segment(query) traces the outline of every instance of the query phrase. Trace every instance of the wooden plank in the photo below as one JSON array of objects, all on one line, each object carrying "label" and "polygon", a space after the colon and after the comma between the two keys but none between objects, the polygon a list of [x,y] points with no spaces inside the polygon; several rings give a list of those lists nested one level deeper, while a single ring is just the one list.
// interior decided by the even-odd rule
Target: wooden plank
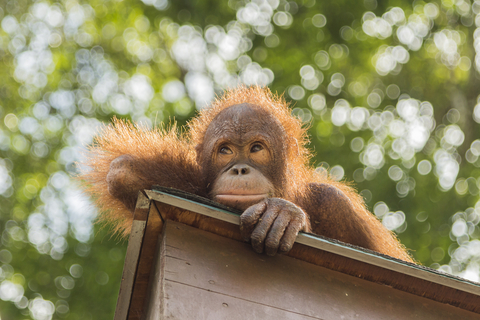
[{"label": "wooden plank", "polygon": [[[450,287],[475,294],[480,296],[480,284],[464,279],[441,273],[435,270],[410,263],[394,259],[368,250],[364,250],[350,246],[343,246],[337,242],[330,241],[326,238],[304,233],[299,233],[295,242],[314,248],[330,252],[356,260],[364,262],[387,269]],[[148,198],[217,219],[223,221],[238,225],[240,224],[239,216],[230,212],[210,206],[196,203],[186,199],[164,193],[160,191],[147,191]]]},{"label": "wooden plank", "polygon": [[[163,318],[146,318],[149,319],[223,319],[236,320],[255,319],[264,320],[270,319],[303,320],[322,319],[324,318],[311,317],[281,309],[256,303],[206,290],[168,281],[165,286],[165,290],[170,293],[170,298],[165,302],[167,305],[167,312]],[[192,303],[182,303],[189,300]]]},{"label": "wooden plank", "polygon": [[207,205],[198,203],[173,195],[168,194],[160,191],[145,190],[147,196],[151,199],[189,211],[204,215],[213,218],[233,224],[238,225],[240,224],[240,220],[239,215],[217,208]]},{"label": "wooden plank", "polygon": [[114,318],[116,320],[126,320],[127,318],[137,269],[140,252],[145,230],[150,202],[146,196],[140,192],[138,197],[134,214],[134,218],[128,244],[120,288]]},{"label": "wooden plank", "polygon": [[[393,287],[411,293],[480,313],[480,285],[476,283],[450,275],[444,274],[432,269],[401,261],[361,248],[341,243],[334,240],[319,236],[307,234],[300,234],[295,245],[289,254],[290,256],[351,275]],[[237,225],[239,221],[238,215],[213,207],[193,202],[182,198],[157,191],[146,191],[149,198],[156,201],[163,201],[180,208],[187,210],[194,210],[197,214],[223,221],[228,225]],[[180,215],[169,214],[168,218],[218,234],[238,239],[238,232],[225,232],[224,228],[210,228],[207,223],[201,224],[202,219],[196,218],[191,220],[185,219]]]},{"label": "wooden plank", "polygon": [[132,297],[129,309],[128,316],[128,320],[141,320],[144,313],[144,308],[147,300],[150,275],[156,250],[156,247],[158,236],[161,232],[163,225],[163,223],[154,205],[150,205],[148,212],[148,220],[142,245],[140,251],[139,261],[135,278],[135,282],[132,291]]},{"label": "wooden plank", "polygon": [[452,276],[448,274],[442,273],[433,269],[383,256],[366,250],[361,250],[360,248],[346,247],[331,242],[325,239],[322,239],[310,234],[300,233],[297,237],[296,242],[314,248],[322,250],[372,265],[428,281],[459,290],[477,295],[480,295],[480,284],[464,279]]},{"label": "wooden plank", "polygon": [[248,244],[222,237],[172,221],[167,221],[164,231],[162,248],[159,253],[163,260],[162,271],[158,274],[163,278],[156,287],[156,299],[164,299],[161,303],[151,304],[150,307],[158,308],[158,304],[163,304],[161,311],[149,319],[346,319],[426,319],[467,320],[480,318],[477,314],[361,279],[334,271],[283,255],[272,257],[256,254]]},{"label": "wooden plank", "polygon": [[165,233],[162,229],[162,234],[159,235],[150,278],[149,281],[148,294],[144,311],[145,317],[142,319],[163,319],[162,315],[164,314],[164,284],[165,260]]}]

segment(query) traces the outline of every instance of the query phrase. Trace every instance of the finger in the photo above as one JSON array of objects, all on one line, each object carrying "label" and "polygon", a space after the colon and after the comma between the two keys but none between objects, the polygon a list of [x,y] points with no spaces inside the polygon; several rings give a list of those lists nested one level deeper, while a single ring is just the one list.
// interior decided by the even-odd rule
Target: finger
[{"label": "finger", "polygon": [[300,221],[295,219],[291,221],[287,227],[281,240],[280,241],[280,245],[278,250],[282,253],[285,253],[291,250],[295,241],[299,231],[303,228],[303,223]]},{"label": "finger", "polygon": [[282,211],[275,220],[271,229],[268,233],[267,237],[265,241],[265,248],[266,254],[272,256],[276,254],[279,247],[280,240],[284,234],[285,230],[288,225],[290,221],[290,216],[286,211]]},{"label": "finger", "polygon": [[258,221],[263,214],[266,209],[266,201],[253,205],[246,209],[240,217],[240,232],[243,239],[248,242],[253,231]]},{"label": "finger", "polygon": [[265,238],[279,212],[278,208],[268,206],[265,212],[252,233],[251,237],[251,241],[253,249],[258,253],[262,253],[263,251]]}]

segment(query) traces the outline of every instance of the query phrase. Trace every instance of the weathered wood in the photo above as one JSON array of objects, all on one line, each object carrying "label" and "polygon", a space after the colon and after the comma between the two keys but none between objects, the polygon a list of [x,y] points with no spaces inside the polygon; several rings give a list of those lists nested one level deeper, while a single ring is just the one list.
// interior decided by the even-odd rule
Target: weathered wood
[{"label": "weathered wood", "polygon": [[[170,317],[181,319],[223,318],[234,319],[238,312],[238,318],[267,319],[322,319],[355,318],[360,315],[366,319],[475,319],[480,317],[468,311],[480,313],[480,284],[442,273],[428,268],[407,263],[364,249],[319,236],[304,234],[297,238],[305,245],[297,242],[287,256],[283,255],[271,257],[254,253],[250,245],[237,240],[241,240],[238,224],[238,216],[211,202],[200,199],[200,203],[169,195],[158,196],[158,192],[146,191],[150,201],[150,209],[137,210],[134,216],[148,215],[147,222],[141,247],[133,234],[131,251],[137,251],[138,265],[134,271],[128,258],[133,255],[127,253],[126,262],[115,319],[125,319],[125,308],[129,309],[127,319],[161,319]],[[183,234],[175,237],[177,242],[172,244],[172,237],[162,222],[168,220],[180,222],[194,228],[181,229]],[[215,237],[223,247],[209,244],[199,238],[189,245],[190,233],[201,232],[204,238]],[[230,265],[234,262],[238,265],[235,272],[221,265]],[[291,265],[292,257],[299,259],[302,265]],[[301,275],[307,275],[307,280],[296,279]],[[288,270],[283,275],[278,268]],[[126,288],[132,288],[130,298]],[[133,272],[136,280],[131,285]],[[161,200],[170,204],[161,203],[154,200]],[[384,308],[391,311],[381,313]],[[311,283],[318,283],[313,288]]]},{"label": "weathered wood", "polygon": [[[362,248],[342,243],[338,241],[315,235],[301,234],[292,249],[288,254],[289,256],[350,275],[377,283],[390,286],[396,289],[475,312],[480,313],[480,284],[450,275],[425,267],[402,261]],[[163,194],[158,191],[146,191],[151,200],[165,201],[180,208],[194,210],[200,214],[178,209],[162,204],[162,211],[167,219],[179,222],[229,238],[240,240],[239,229],[231,227],[238,222],[238,218],[233,214],[221,209],[192,202],[174,195]],[[299,244],[298,240],[305,244]]]},{"label": "weathered wood", "polygon": [[149,280],[156,250],[157,240],[162,228],[163,223],[154,205],[151,205],[148,214],[148,221],[146,226],[144,239],[141,247],[138,265],[135,277],[135,283],[132,292],[132,297],[128,316],[128,320],[138,320],[142,319],[148,294]]},{"label": "weathered wood", "polygon": [[140,249],[142,245],[147,220],[150,202],[148,198],[143,194],[140,191],[137,199],[136,208],[134,214],[134,218],[128,244],[123,271],[121,284],[114,317],[115,320],[126,320],[127,318],[131,300],[140,253]]},{"label": "weathered wood", "polygon": [[162,243],[159,247],[157,263],[161,263],[152,286],[152,299],[147,307],[150,311],[148,319],[344,319],[438,319],[467,320],[480,318],[477,314],[425,298],[420,297],[385,286],[318,266],[283,255],[272,257],[256,254],[248,244],[229,239],[175,222],[167,221],[163,232]]},{"label": "weathered wood", "polygon": [[233,224],[238,225],[240,224],[240,220],[239,215],[217,208],[183,199],[177,196],[163,193],[156,191],[145,190],[145,192],[149,198],[159,202],[177,207],[188,211],[193,212]]},{"label": "weathered wood", "polygon": [[[164,307],[164,294],[163,285],[164,287],[165,257],[165,243],[166,245],[165,237],[166,233],[164,231],[159,235],[150,278],[150,283],[148,289],[148,295],[146,301],[144,312],[145,316],[142,319],[163,319]],[[165,229],[167,223],[163,225]]]}]

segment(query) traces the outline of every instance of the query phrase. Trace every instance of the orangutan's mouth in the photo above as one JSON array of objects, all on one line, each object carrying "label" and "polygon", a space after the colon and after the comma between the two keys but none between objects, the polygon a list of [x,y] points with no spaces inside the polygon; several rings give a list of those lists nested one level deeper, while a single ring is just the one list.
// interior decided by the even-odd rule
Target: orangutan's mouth
[{"label": "orangutan's mouth", "polygon": [[252,203],[259,202],[264,199],[268,197],[268,194],[264,193],[266,194],[219,194],[215,197],[218,202],[224,203],[247,202]]},{"label": "orangutan's mouth", "polygon": [[229,193],[227,194],[219,194],[214,197],[214,200],[220,203],[239,210],[245,210],[249,207],[258,203],[267,198],[268,198],[268,193],[248,194]]}]

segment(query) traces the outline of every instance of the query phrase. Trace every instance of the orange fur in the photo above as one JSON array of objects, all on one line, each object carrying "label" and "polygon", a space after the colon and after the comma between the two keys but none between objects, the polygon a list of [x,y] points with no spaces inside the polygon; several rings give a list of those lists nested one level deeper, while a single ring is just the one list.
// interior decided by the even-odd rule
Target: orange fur
[{"label": "orange fur", "polygon": [[[85,164],[89,169],[81,173],[79,177],[84,183],[85,189],[94,199],[101,212],[99,221],[112,222],[115,231],[125,235],[129,234],[133,218],[132,212],[126,208],[122,201],[110,195],[106,178],[112,161],[121,155],[130,154],[138,158],[150,160],[163,156],[169,157],[180,164],[187,163],[196,166],[196,156],[193,145],[178,132],[176,124],[169,129],[159,128],[151,130],[115,118],[112,124],[105,127],[95,139],[89,150]],[[161,185],[161,180],[156,182]]]},{"label": "orange fur", "polygon": [[[271,93],[269,89],[256,86],[250,87],[243,86],[227,91],[223,96],[215,100],[209,108],[201,110],[197,116],[188,123],[185,134],[181,134],[175,124],[169,129],[161,128],[150,130],[114,118],[113,124],[106,126],[90,148],[88,159],[85,163],[90,169],[79,177],[86,182],[86,191],[93,196],[102,213],[100,220],[113,222],[117,231],[124,234],[129,233],[133,217],[131,211],[126,208],[122,201],[110,195],[106,178],[112,161],[121,155],[130,154],[141,162],[138,166],[148,181],[137,187],[147,189],[156,184],[174,187],[202,195],[202,190],[197,190],[202,182],[194,180],[194,176],[200,176],[201,169],[197,165],[195,146],[202,144],[208,126],[221,111],[235,104],[248,103],[254,104],[266,110],[280,122],[288,136],[285,142],[287,150],[287,189],[288,200],[301,204],[303,199],[312,198],[308,187],[311,183],[326,184],[335,187],[343,192],[349,200],[354,209],[356,216],[346,222],[345,233],[360,229],[370,243],[374,243],[371,249],[408,261],[412,260],[390,231],[384,228],[378,220],[366,209],[363,199],[353,188],[342,182],[338,182],[316,173],[310,163],[312,156],[306,146],[308,139],[306,129],[300,120],[292,116],[289,108],[283,97]],[[337,222],[334,216],[327,223],[331,223],[334,228],[341,227],[342,222]],[[180,185],[175,180],[185,180],[187,184]],[[159,171],[169,171],[161,176]],[[348,235],[343,235],[348,239]]]}]

